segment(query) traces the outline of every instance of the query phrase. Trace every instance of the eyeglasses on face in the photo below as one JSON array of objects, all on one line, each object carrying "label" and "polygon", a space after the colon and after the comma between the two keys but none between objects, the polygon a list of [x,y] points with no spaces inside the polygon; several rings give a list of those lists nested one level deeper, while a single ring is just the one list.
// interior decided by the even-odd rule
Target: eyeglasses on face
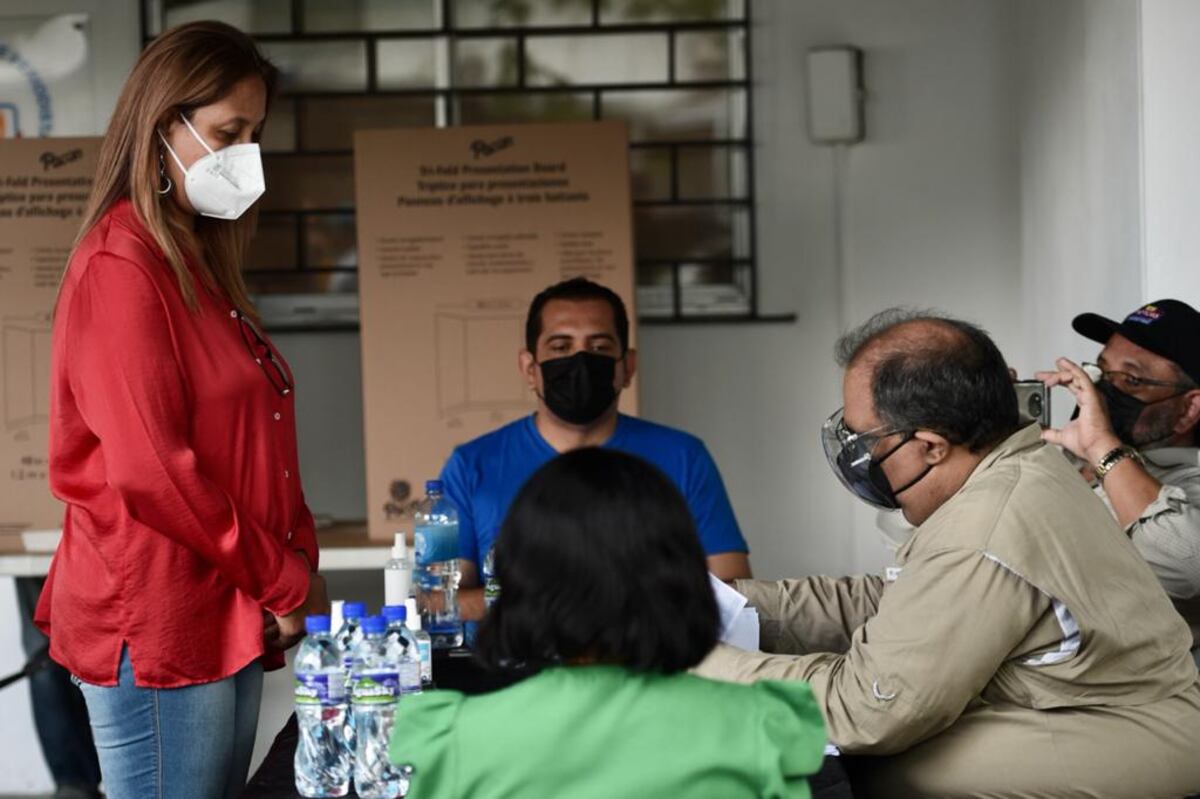
[{"label": "eyeglasses on face", "polygon": [[274,389],[282,396],[287,397],[294,388],[294,381],[286,364],[250,319],[236,310],[230,313],[238,322],[241,336],[247,350],[266,376]]},{"label": "eyeglasses on face", "polygon": [[844,420],[844,409],[839,407],[822,426],[822,441],[827,454],[843,451],[853,453],[853,465],[872,459],[872,454],[880,441],[889,436],[897,434],[905,434],[906,442],[911,435],[909,430],[891,429],[881,425],[866,431],[857,432],[848,427]]},{"label": "eyeglasses on face", "polygon": [[1097,364],[1090,362],[1085,362],[1080,365],[1094,381],[1102,379],[1109,383],[1122,392],[1128,393],[1147,388],[1157,387],[1174,389],[1178,391],[1186,391],[1195,387],[1188,384],[1177,382],[1165,381],[1137,376],[1127,372],[1114,370],[1106,370]]}]

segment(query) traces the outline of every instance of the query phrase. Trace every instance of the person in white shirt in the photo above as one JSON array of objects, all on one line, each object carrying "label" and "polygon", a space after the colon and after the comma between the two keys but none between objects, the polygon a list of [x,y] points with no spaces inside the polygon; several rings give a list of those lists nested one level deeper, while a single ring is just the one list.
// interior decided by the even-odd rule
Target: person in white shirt
[{"label": "person in white shirt", "polygon": [[[1076,316],[1071,325],[1078,333],[1104,345],[1095,364],[1079,365],[1060,357],[1056,370],[1035,375],[1049,386],[1062,385],[1070,390],[1079,406],[1074,418],[1060,429],[1045,429],[1043,439],[1060,445],[1085,463],[1082,473],[1091,481],[1158,578],[1193,631],[1194,641],[1200,643],[1200,368],[1200,312],[1180,300],[1166,299],[1142,306],[1118,322],[1090,312]],[[1193,654],[1200,665],[1200,646],[1193,645]]]}]

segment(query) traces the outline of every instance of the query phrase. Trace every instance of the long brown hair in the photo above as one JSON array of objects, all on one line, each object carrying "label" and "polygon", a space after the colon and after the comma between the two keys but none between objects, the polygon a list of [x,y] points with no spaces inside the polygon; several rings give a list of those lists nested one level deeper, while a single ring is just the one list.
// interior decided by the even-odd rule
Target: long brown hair
[{"label": "long brown hair", "polygon": [[[161,145],[157,134],[182,114],[190,115],[194,109],[220,101],[242,80],[256,76],[263,80],[269,104],[278,79],[278,70],[263,57],[249,37],[232,26],[212,20],[184,24],[162,33],[143,50],[124,86],[101,147],[95,181],[76,246],[115,203],[129,197],[136,214],[162,250],[189,308],[198,309],[195,284],[185,259],[191,255],[207,290],[221,290],[240,311],[257,319],[240,270],[247,245],[256,228],[257,213],[254,207],[235,222],[196,216],[194,232],[162,205],[170,200],[159,194]],[[184,244],[194,241],[200,252],[185,252]]]}]

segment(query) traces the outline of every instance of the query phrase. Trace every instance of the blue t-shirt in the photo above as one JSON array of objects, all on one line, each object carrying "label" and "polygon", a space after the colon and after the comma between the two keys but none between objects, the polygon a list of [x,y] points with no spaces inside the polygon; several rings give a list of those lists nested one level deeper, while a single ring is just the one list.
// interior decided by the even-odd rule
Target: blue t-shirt
[{"label": "blue t-shirt", "polygon": [[[522,486],[535,471],[558,454],[538,431],[532,414],[456,448],[441,473],[445,493],[459,510],[460,556],[479,565],[493,543],[510,506]],[[748,552],[716,465],[701,440],[685,432],[620,414],[615,432],[603,446],[635,455],[657,466],[676,484],[690,507],[704,551],[710,555],[728,552]]]}]

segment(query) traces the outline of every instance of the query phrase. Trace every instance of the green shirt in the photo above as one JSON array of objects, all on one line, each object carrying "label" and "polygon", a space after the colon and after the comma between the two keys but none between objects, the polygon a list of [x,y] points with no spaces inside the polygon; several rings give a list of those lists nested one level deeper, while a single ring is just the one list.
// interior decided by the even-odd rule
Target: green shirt
[{"label": "green shirt", "polygon": [[764,682],[749,686],[720,683],[685,674],[667,676],[635,673],[617,666],[595,666],[552,668],[502,691],[471,697],[452,691],[436,691],[400,699],[390,753],[395,764],[411,764],[415,770],[408,799],[526,797],[675,797],[731,799],[742,797],[810,797],[805,777],[820,769],[826,738],[820,714],[806,683]]}]

